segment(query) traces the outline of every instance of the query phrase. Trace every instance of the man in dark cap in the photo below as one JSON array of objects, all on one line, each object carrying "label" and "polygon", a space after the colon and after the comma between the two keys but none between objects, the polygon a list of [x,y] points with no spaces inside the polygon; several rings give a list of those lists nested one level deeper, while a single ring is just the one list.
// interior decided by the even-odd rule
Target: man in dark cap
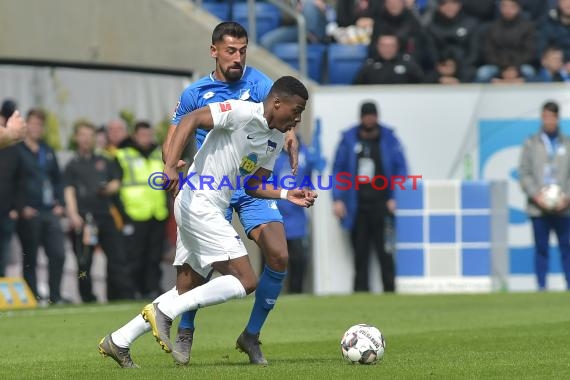
[{"label": "man in dark cap", "polygon": [[[407,176],[407,167],[402,147],[393,130],[379,121],[377,106],[374,102],[367,101],[361,105],[360,123],[342,133],[342,138],[337,150],[333,168],[333,178],[338,179],[338,175],[350,175],[351,187],[345,186],[347,182],[342,182],[342,186],[333,186],[333,211],[343,227],[351,232],[351,240],[353,249],[355,270],[354,291],[369,291],[368,274],[371,244],[373,245],[380,263],[384,292],[395,292],[395,279],[394,248],[386,238],[385,232],[393,229],[393,218],[396,206],[390,184],[392,176]],[[365,176],[371,180],[366,183],[358,182],[358,190],[356,176]],[[388,179],[385,183],[381,178]]]}]

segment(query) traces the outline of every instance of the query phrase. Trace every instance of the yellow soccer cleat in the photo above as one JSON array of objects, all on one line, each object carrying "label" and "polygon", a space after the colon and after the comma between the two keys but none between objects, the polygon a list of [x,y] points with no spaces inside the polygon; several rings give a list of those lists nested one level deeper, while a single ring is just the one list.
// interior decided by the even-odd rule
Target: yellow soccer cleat
[{"label": "yellow soccer cleat", "polygon": [[171,353],[173,347],[170,341],[170,330],[172,323],[171,319],[160,311],[156,304],[147,304],[141,313],[143,319],[151,325],[153,335],[159,344],[166,353]]}]

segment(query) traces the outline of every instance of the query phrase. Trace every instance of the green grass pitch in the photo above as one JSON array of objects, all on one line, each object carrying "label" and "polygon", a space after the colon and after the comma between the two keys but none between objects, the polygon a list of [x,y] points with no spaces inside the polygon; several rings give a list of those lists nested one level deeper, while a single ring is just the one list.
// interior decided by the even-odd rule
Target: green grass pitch
[{"label": "green grass pitch", "polygon": [[[142,337],[132,346],[132,358],[143,368],[135,370],[121,370],[111,358],[102,358],[96,348],[101,337],[131,319],[145,305],[134,303],[93,306],[61,307],[0,313],[0,378],[7,379],[218,379],[450,379],[462,378],[483,379],[557,379],[570,378],[570,293],[502,294],[484,295],[393,296],[364,294],[331,297],[281,296],[262,333],[262,348],[270,363],[268,367],[249,366],[245,355],[234,350],[235,340],[246,323],[252,303],[252,297],[199,311],[192,359],[190,367],[176,367],[168,354],[162,352],[150,333]],[[342,361],[339,345],[340,337],[349,326],[362,322],[375,325],[384,333],[387,347],[383,363],[374,366],[352,365]]]}]

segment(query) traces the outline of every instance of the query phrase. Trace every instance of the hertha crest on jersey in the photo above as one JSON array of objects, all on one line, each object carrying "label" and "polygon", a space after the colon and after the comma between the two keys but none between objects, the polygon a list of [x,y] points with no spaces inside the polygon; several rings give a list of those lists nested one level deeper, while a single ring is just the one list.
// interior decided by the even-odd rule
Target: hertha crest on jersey
[{"label": "hertha crest on jersey", "polygon": [[268,140],[267,145],[266,153],[268,154],[272,152],[274,152],[277,147],[277,143],[270,140]]}]

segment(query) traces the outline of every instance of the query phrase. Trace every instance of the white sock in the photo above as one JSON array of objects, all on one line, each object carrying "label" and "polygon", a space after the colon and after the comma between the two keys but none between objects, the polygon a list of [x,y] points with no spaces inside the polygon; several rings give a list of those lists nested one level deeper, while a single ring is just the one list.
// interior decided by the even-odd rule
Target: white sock
[{"label": "white sock", "polygon": [[166,300],[158,304],[158,308],[171,319],[175,319],[179,315],[186,311],[192,310],[222,303],[234,298],[242,298],[246,296],[245,289],[239,280],[234,275],[224,275],[216,278],[177,297],[167,301]]},{"label": "white sock", "polygon": [[159,296],[152,302],[153,304],[162,302],[178,297],[178,293],[176,287],[173,287],[173,288]]},{"label": "white sock", "polygon": [[113,343],[120,347],[124,348],[128,348],[136,339],[151,329],[150,324],[144,320],[140,313],[126,324],[111,334],[111,336]]},{"label": "white sock", "polygon": [[[111,334],[111,336],[113,343],[122,348],[127,348],[139,337],[151,330],[150,324],[144,320],[140,313],[126,324]],[[154,300],[153,303],[157,303],[166,300],[172,299],[178,296],[178,294],[175,287],[174,288],[166,292]]]}]

